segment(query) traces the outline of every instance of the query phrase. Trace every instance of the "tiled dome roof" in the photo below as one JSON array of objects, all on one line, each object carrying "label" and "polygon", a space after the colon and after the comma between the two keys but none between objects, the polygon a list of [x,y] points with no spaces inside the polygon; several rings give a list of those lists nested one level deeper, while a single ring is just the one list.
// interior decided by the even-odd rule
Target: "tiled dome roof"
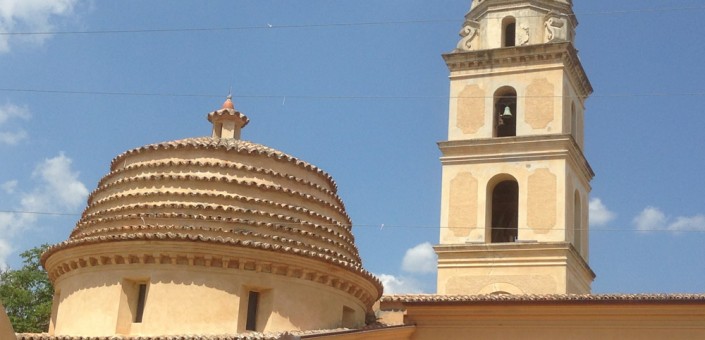
[{"label": "tiled dome roof", "polygon": [[110,173],[103,178],[89,197],[87,207],[68,240],[56,246],[52,250],[79,244],[121,239],[183,239],[230,244],[236,246],[252,246],[281,249],[291,253],[322,258],[357,270],[361,267],[360,258],[351,233],[351,222],[337,193],[336,185],[330,176],[316,167],[277,150],[258,144],[241,140],[204,137],[186,139],[149,145],[125,152],[113,160]]}]

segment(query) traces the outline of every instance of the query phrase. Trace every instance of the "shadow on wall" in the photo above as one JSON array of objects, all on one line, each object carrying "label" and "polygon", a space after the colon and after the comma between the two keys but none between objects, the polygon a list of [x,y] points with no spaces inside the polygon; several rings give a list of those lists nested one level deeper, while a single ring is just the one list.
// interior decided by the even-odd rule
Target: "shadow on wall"
[{"label": "shadow on wall", "polygon": [[0,302],[0,339],[16,340],[15,333],[8,317],[5,312],[4,306]]}]

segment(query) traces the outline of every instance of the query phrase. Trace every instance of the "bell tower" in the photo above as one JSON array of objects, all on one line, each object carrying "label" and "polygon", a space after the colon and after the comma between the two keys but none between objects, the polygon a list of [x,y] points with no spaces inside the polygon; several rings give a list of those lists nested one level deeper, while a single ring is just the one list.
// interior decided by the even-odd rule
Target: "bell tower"
[{"label": "bell tower", "polygon": [[595,276],[588,264],[588,198],[593,172],[584,155],[583,118],[586,99],[593,91],[573,45],[577,21],[572,9],[572,0],[474,0],[460,32],[461,38],[455,50],[443,56],[450,71],[450,96],[448,141],[440,142],[442,170],[442,188],[440,244],[435,247],[438,258],[438,294],[588,294]]}]

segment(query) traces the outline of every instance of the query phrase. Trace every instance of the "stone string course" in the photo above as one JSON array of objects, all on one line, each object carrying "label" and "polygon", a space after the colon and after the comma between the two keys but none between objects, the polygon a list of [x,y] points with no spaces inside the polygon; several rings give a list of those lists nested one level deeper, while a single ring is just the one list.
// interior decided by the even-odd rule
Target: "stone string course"
[{"label": "stone string course", "polygon": [[[535,64],[558,61],[564,61],[567,67],[568,74],[578,85],[582,93],[580,95],[586,97],[594,91],[585,72],[580,63],[576,50],[571,43],[565,42],[545,45],[536,45],[520,46],[498,50],[485,50],[446,54],[444,57],[448,66],[451,71],[458,71],[470,69],[488,68],[501,66],[524,65],[531,63]],[[515,51],[523,51],[520,53],[511,53]]]}]

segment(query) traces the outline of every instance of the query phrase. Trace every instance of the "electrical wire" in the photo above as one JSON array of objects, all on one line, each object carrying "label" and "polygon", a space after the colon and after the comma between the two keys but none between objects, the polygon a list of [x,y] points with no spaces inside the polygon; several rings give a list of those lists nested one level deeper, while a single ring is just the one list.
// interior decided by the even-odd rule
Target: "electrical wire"
[{"label": "electrical wire", "polygon": [[[470,98],[493,98],[493,96],[402,96],[389,95],[387,96],[377,95],[371,95],[367,96],[361,95],[354,96],[334,95],[327,96],[319,95],[300,95],[278,94],[259,94],[253,95],[242,94],[238,95],[233,95],[233,98],[254,99],[279,99],[283,98],[313,100],[434,100]],[[92,91],[70,90],[46,89],[16,88],[0,88],[0,92],[13,92],[36,93],[51,94],[84,95],[121,96],[156,97],[182,97],[223,98],[222,94],[187,93],[133,92],[109,91]],[[676,92],[668,93],[664,92],[648,93],[615,93],[611,94],[600,93],[587,96],[590,98],[628,98],[633,97],[637,98],[650,97],[705,97],[705,91],[701,92],[684,92],[680,93]],[[523,95],[516,98],[570,98],[566,96],[529,96]]]},{"label": "electrical wire", "polygon": [[[0,32],[0,36],[56,35],[95,35],[118,34],[157,33],[213,32],[224,31],[276,30],[289,29],[322,28],[349,27],[372,26],[395,25],[430,24],[459,22],[455,19],[420,19],[418,20],[380,21],[338,23],[302,24],[273,24],[269,23],[262,25],[223,27],[179,28],[135,29],[126,29],[71,31],[52,31]],[[594,16],[621,15],[643,13],[658,13],[692,11],[705,10],[705,5],[699,6],[664,7],[597,11],[579,13],[581,16]],[[525,15],[523,16],[514,16],[518,18],[543,17],[543,15]],[[576,16],[576,14],[570,14],[570,16]]]},{"label": "electrical wire", "polygon": [[[331,227],[351,227],[356,229],[363,228],[373,228],[382,231],[385,229],[433,229],[437,230],[448,229],[452,229],[452,227],[435,226],[427,225],[399,225],[382,223],[380,224],[355,224],[351,225],[333,224],[326,224],[316,223],[317,225]],[[638,232],[682,232],[705,233],[705,229],[682,229],[675,230],[664,228],[651,228],[647,229],[596,227],[590,228],[576,228],[571,230],[587,230],[592,232],[599,231]],[[0,210],[0,213],[13,214],[53,215],[56,216],[81,216],[80,213],[43,212],[35,211],[9,210]],[[492,228],[496,230],[535,230],[541,228],[519,227],[517,228]],[[301,222],[276,222],[277,225],[301,225]],[[564,231],[569,229],[561,228],[548,228],[552,231]],[[153,219],[154,217],[145,216],[146,219]]]}]

